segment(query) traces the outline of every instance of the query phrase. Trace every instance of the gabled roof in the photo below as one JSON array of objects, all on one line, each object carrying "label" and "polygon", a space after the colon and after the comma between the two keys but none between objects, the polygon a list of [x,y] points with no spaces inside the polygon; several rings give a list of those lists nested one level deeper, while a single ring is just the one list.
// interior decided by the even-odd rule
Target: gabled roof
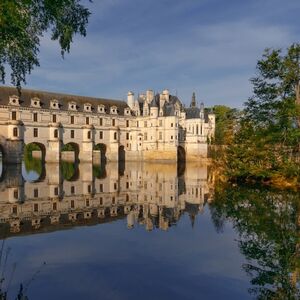
[{"label": "gabled roof", "polygon": [[[107,112],[109,113],[111,106],[116,106],[118,110],[118,115],[124,115],[124,110],[129,107],[125,101],[102,98],[87,97],[83,96],[64,94],[42,91],[27,89],[22,89],[20,97],[20,107],[31,107],[31,99],[35,97],[39,98],[41,102],[41,109],[50,109],[50,101],[55,99],[59,101],[60,110],[68,111],[68,102],[76,102],[77,107],[77,111],[84,111],[84,104],[90,103],[92,106],[92,112],[97,112],[98,105],[104,105]],[[13,87],[0,86],[0,105],[8,105],[9,97],[14,95],[18,95],[17,89]]]}]

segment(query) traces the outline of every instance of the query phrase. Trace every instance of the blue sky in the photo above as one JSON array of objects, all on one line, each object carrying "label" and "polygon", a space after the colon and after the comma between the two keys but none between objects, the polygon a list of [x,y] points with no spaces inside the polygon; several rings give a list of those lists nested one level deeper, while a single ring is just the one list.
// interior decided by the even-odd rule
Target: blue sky
[{"label": "blue sky", "polygon": [[94,0],[93,4],[87,3],[92,13],[87,31],[87,38],[76,36],[70,52],[63,60],[60,56],[58,43],[51,41],[47,35],[42,39],[40,57],[41,67],[34,70],[28,78],[28,87],[45,90],[92,96],[125,99],[128,91],[133,90],[136,94],[148,89],[159,91],[167,87],[173,94],[177,93],[184,103],[189,103],[194,90],[198,101],[204,101],[206,105],[222,104],[238,107],[251,95],[251,86],[249,80],[255,73],[256,62],[266,47],[285,47],[294,42],[299,42],[300,32],[300,0],[174,0]]}]

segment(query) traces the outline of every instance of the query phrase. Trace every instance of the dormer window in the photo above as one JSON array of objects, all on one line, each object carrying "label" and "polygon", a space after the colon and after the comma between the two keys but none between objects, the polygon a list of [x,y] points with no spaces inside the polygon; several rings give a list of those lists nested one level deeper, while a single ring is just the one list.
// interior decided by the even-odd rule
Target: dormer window
[{"label": "dormer window", "polygon": [[126,108],[124,112],[126,116],[127,115],[130,115],[130,109],[128,108]]},{"label": "dormer window", "polygon": [[98,112],[101,113],[105,113],[105,106],[103,105],[98,105]]},{"label": "dormer window", "polygon": [[9,105],[19,106],[20,105],[19,102],[19,97],[15,95],[11,96],[9,98]]},{"label": "dormer window", "polygon": [[59,104],[58,100],[54,99],[50,101],[50,108],[53,109],[59,109]]},{"label": "dormer window", "polygon": [[92,110],[92,108],[91,104],[87,103],[85,104],[84,105],[84,111],[89,112],[93,111]]},{"label": "dormer window", "polygon": [[76,111],[77,110],[77,106],[75,102],[71,101],[73,102],[69,102],[68,107],[69,110]]},{"label": "dormer window", "polygon": [[117,114],[118,113],[117,108],[116,106],[112,106],[110,109],[110,113],[113,114]]},{"label": "dormer window", "polygon": [[31,99],[31,107],[33,107],[40,108],[41,106],[40,99],[36,97],[35,97]]}]

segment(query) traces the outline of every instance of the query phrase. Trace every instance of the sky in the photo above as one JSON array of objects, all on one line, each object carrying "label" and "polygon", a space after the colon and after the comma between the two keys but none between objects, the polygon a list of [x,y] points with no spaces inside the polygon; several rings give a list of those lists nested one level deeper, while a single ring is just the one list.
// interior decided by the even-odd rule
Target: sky
[{"label": "sky", "polygon": [[58,43],[50,40],[48,34],[41,40],[40,57],[40,67],[35,69],[27,79],[27,87],[37,89],[58,92],[116,99],[126,99],[128,91],[132,91],[137,95],[149,89],[159,92],[167,88],[173,95],[177,94],[184,104],[190,104],[192,93],[196,93],[198,104],[202,101],[208,106],[222,104],[239,108],[253,93],[249,79],[255,75],[255,67],[265,48],[286,48],[294,42],[300,42],[300,0],[294,0],[141,0],[94,0],[92,4],[84,1],[92,13],[90,18],[86,37],[76,36],[71,47],[71,52],[62,60]]}]

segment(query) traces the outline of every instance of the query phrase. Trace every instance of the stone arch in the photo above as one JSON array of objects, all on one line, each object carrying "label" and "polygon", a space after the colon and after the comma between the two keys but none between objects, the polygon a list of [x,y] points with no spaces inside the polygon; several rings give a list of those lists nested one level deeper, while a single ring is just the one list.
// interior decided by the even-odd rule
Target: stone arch
[{"label": "stone arch", "polygon": [[62,176],[64,180],[69,181],[77,181],[80,177],[80,172],[79,168],[78,163],[74,162],[62,161],[60,164]]},{"label": "stone arch", "polygon": [[107,177],[106,169],[106,165],[104,164],[99,165],[101,166],[97,165],[93,165],[93,176],[98,179],[103,179]]},{"label": "stone arch", "polygon": [[118,161],[119,175],[122,176],[124,175],[125,169],[125,162],[126,156],[125,147],[122,145],[120,145],[118,149]]},{"label": "stone arch", "polygon": [[5,161],[6,153],[4,148],[5,147],[0,144],[0,161],[4,162]]},{"label": "stone arch", "polygon": [[26,144],[24,148],[24,159],[28,158],[29,159],[38,159],[42,161],[43,162],[45,162],[46,152],[46,147],[44,144],[37,142],[33,142]]},{"label": "stone arch", "polygon": [[[94,157],[94,159],[96,163],[97,163],[99,159],[99,163],[101,164],[105,164],[107,160],[106,155],[107,150],[107,146],[106,145],[102,143],[97,143],[99,144],[95,144],[93,149],[94,151],[93,155],[95,156],[98,155],[99,154],[100,156],[98,160],[96,159],[95,158],[97,157]],[[98,152],[99,150],[100,152],[100,153]]]},{"label": "stone arch", "polygon": [[62,150],[61,148],[62,154],[62,158],[61,156],[62,161],[77,162],[79,162],[79,156],[80,148],[79,144],[73,142],[69,142],[69,143],[63,145]]},{"label": "stone arch", "polygon": [[44,163],[45,162],[46,152],[46,148],[44,144],[36,142],[32,142],[25,145],[24,150],[24,158],[22,170],[22,174],[23,178],[25,181],[34,182],[40,182],[45,180],[46,176],[46,171]]}]

